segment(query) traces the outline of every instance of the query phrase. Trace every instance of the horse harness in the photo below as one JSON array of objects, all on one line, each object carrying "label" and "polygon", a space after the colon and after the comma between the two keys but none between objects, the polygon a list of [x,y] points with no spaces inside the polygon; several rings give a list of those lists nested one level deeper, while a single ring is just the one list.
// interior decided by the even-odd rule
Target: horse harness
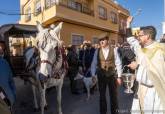
[{"label": "horse harness", "polygon": [[[54,71],[52,75],[54,75],[52,77],[56,79],[60,79],[60,76],[62,72],[63,71],[59,70],[55,72]],[[42,60],[41,59],[40,64],[45,63],[49,64],[53,69],[54,67],[54,66],[57,60],[53,63],[48,60]],[[56,55],[59,55],[61,53],[61,49],[57,47],[54,49],[56,51]]]}]

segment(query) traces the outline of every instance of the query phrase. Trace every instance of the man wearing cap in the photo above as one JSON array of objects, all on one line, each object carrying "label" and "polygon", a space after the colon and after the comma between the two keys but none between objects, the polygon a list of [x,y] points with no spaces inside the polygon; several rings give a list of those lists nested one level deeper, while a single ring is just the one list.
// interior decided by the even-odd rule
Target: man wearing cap
[{"label": "man wearing cap", "polygon": [[[108,85],[109,91],[111,93],[109,93],[111,101],[110,100],[111,110],[111,114],[117,114],[119,110],[118,109],[117,91],[117,84],[121,84],[121,78],[120,80],[122,69],[122,65],[119,56],[117,52],[117,49],[113,48],[109,43],[109,34],[107,33],[103,33],[105,34],[101,34],[99,37],[100,48],[95,51],[91,67],[91,72],[93,81],[95,82],[98,77],[98,81],[100,96],[100,114],[105,114],[107,113],[107,109],[106,92],[106,88]],[[115,77],[115,66],[117,69],[118,77]],[[97,75],[97,77],[96,78],[96,73]]]},{"label": "man wearing cap", "polygon": [[130,16],[127,20],[127,28],[128,26],[127,33],[128,37],[127,39],[128,43],[134,48],[135,55],[136,53],[137,60],[128,65],[129,67],[133,69],[137,69],[138,68],[136,76],[136,80],[139,82],[138,95],[138,99],[134,98],[133,103],[132,109],[132,113],[137,113],[137,111],[141,112],[143,114],[164,114],[165,104],[165,96],[164,98],[165,92],[165,45],[157,42],[155,40],[156,35],[156,31],[155,27],[151,26],[139,27],[140,31],[138,35],[137,39],[132,35],[130,26],[133,19],[134,18]]}]

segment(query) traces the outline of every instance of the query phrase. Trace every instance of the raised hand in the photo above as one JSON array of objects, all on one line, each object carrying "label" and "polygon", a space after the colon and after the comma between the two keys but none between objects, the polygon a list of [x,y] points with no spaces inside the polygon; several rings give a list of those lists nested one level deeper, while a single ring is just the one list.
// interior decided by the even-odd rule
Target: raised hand
[{"label": "raised hand", "polygon": [[133,16],[129,16],[127,19],[127,23],[131,23],[133,20]]},{"label": "raised hand", "polygon": [[131,27],[130,26],[133,20],[133,16],[129,16],[127,19],[127,27]]}]

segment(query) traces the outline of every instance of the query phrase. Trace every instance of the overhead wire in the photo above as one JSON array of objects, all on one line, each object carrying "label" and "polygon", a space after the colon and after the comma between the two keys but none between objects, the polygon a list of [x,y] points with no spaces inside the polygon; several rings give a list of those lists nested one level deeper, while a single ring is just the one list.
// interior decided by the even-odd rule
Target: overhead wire
[{"label": "overhead wire", "polygon": [[23,15],[36,14],[34,13],[23,13],[11,12],[4,11],[0,11],[0,14],[3,15]]}]

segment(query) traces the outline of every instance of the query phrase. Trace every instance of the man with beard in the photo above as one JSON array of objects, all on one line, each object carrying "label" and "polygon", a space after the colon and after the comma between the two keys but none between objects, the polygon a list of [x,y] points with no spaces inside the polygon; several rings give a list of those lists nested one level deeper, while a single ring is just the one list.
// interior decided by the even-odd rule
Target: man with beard
[{"label": "man with beard", "polygon": [[[164,113],[163,109],[165,109],[165,96],[164,98],[165,92],[165,48],[164,44],[161,44],[155,41],[156,34],[156,30],[153,26],[149,26],[141,27],[138,29],[140,30],[137,38],[136,38],[131,34],[131,30],[130,26],[133,19],[134,18],[130,16],[127,20],[127,28],[128,26],[127,33],[128,37],[127,39],[128,43],[134,48],[135,55],[136,53],[137,60],[132,62],[128,66],[133,69],[136,69],[138,66],[137,74],[136,78],[139,83],[138,96],[138,101],[134,99],[133,105],[132,108],[132,113],[135,110],[141,109],[141,113],[146,114],[150,113],[155,114],[162,114]],[[137,107],[139,104],[140,108]]]}]

